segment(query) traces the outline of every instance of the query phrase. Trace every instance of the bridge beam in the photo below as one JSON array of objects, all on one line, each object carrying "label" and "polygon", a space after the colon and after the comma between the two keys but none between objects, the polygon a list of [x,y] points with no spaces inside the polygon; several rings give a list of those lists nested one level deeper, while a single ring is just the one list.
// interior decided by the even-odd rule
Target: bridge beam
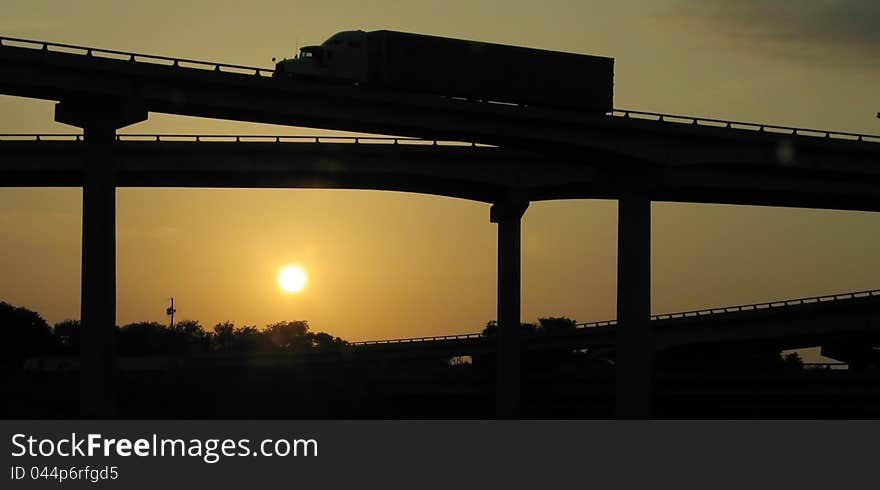
[{"label": "bridge beam", "polygon": [[529,204],[527,200],[509,198],[495,203],[490,210],[490,221],[498,224],[497,306],[498,334],[496,387],[496,413],[499,418],[515,418],[519,416],[521,374],[520,369],[520,348],[519,341],[521,309],[521,219]]},{"label": "bridge beam", "polygon": [[55,121],[82,128],[86,147],[82,196],[82,240],[80,388],[80,416],[87,418],[108,418],[115,415],[116,397],[114,383],[116,371],[115,334],[116,312],[116,249],[115,245],[116,197],[115,166],[112,154],[116,129],[147,119],[147,112],[120,103],[76,100],[59,102],[55,108]]},{"label": "bridge beam", "polygon": [[617,310],[618,326],[616,330],[617,353],[616,362],[616,414],[619,419],[646,419],[652,416],[653,341],[651,327],[651,201],[647,196],[629,195],[618,200],[618,287]]}]

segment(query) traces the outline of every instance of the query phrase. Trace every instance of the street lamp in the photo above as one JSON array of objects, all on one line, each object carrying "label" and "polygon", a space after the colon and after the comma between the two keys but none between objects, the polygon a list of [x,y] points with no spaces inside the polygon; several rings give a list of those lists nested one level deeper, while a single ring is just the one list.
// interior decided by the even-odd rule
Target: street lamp
[{"label": "street lamp", "polygon": [[174,307],[174,301],[173,297],[169,299],[171,300],[171,305],[170,307],[166,309],[166,315],[170,316],[170,328],[173,328],[174,324],[174,314],[176,313],[176,309]]}]

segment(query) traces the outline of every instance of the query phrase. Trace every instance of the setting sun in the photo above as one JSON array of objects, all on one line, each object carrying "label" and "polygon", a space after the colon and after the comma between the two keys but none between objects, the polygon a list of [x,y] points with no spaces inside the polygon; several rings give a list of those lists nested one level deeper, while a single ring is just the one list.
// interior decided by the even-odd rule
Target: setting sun
[{"label": "setting sun", "polygon": [[278,283],[282,290],[289,293],[297,293],[301,291],[305,288],[307,281],[307,276],[305,271],[302,267],[289,265],[282,268],[278,277]]}]

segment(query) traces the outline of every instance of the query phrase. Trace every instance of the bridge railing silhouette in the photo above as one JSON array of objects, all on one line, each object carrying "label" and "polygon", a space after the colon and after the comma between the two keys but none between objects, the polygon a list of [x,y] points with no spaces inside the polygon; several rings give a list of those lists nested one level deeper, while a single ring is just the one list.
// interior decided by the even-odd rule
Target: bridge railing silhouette
[{"label": "bridge railing silhouette", "polygon": [[808,136],[864,142],[880,142],[880,135],[872,135],[857,133],[812,129],[777,125],[716,119],[699,117],[677,115],[620,109],[614,109],[609,115],[625,118],[636,118],[668,123],[716,127],[730,129],[752,130],[758,132],[765,132],[798,136]]},{"label": "bridge railing silhouette", "polygon": [[482,333],[471,333],[467,334],[442,335],[434,336],[419,337],[377,340],[351,342],[350,345],[367,345],[388,344],[409,343],[413,343],[431,341],[458,340],[482,338],[484,337]]},{"label": "bridge railing silhouette", "polygon": [[703,309],[690,311],[656,315],[652,315],[651,320],[658,320],[688,318],[706,316],[729,313],[735,313],[803,305],[830,302],[876,296],[880,296],[880,289],[853,292],[840,294],[806,297],[794,299],[732,306],[727,307]]},{"label": "bridge railing silhouette", "polygon": [[[274,135],[229,135],[207,134],[121,134],[116,136],[117,141],[189,142],[264,142],[287,143],[335,143],[358,144],[394,144],[428,146],[456,146],[489,147],[494,146],[470,142],[402,137],[346,136],[317,136],[295,135],[290,136]],[[0,141],[61,141],[78,142],[83,141],[83,134],[29,134],[18,133],[14,134],[0,134]]]},{"label": "bridge railing silhouette", "polygon": [[[651,320],[662,320],[707,317],[729,313],[740,313],[754,311],[759,311],[812,304],[824,303],[870,297],[880,297],[880,289],[820,296],[815,296],[786,300],[696,310],[655,315],[651,315]],[[470,334],[447,335],[377,340],[350,342],[354,346],[363,345],[396,344],[451,340],[472,339],[483,337],[483,333],[468,333]],[[617,320],[607,320],[605,321],[578,323],[576,329],[583,329],[616,326]]]},{"label": "bridge railing silhouette", "polygon": [[271,77],[275,70],[270,69],[231,64],[219,63],[188,59],[106,49],[89,47],[42,41],[0,36],[0,46],[18,47],[50,52],[56,52],[134,62],[143,62],[170,66],[192,68],[230,73],[251,74],[256,76]]},{"label": "bridge railing silhouette", "polygon": [[[176,67],[192,68],[216,72],[248,74],[260,77],[271,77],[274,73],[273,69],[147,54],[81,46],[67,44],[0,36],[0,47],[5,46],[32,49],[36,51],[54,52],[133,62],[141,62]],[[614,109],[605,115],[616,117],[645,119],[663,123],[675,123],[702,126],[709,126],[737,130],[749,130],[760,132],[863,142],[880,143],[880,135],[875,135],[794,127],[788,126],[678,115],[623,109]]]}]

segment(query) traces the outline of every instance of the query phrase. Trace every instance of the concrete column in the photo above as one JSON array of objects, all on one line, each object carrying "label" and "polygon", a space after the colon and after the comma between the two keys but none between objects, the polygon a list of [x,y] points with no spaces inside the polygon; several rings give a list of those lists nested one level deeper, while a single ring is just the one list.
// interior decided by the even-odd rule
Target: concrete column
[{"label": "concrete column", "polygon": [[515,418],[519,416],[521,374],[520,369],[520,351],[519,340],[521,308],[521,219],[530,202],[523,200],[507,200],[493,205],[490,211],[490,221],[498,224],[498,277],[497,308],[498,334],[496,392],[496,409],[498,418]]},{"label": "concrete column", "polygon": [[112,154],[116,129],[146,119],[146,112],[132,109],[119,104],[91,101],[64,102],[56,106],[55,121],[83,128],[85,152],[82,199],[82,257],[81,290],[80,416],[86,418],[109,418],[115,416],[116,396],[114,385],[116,370],[115,336],[116,304],[116,261],[115,238],[116,212],[115,206],[116,176]]},{"label": "concrete column", "polygon": [[653,343],[650,320],[651,310],[651,200],[646,196],[631,195],[622,197],[619,201],[618,214],[618,312],[616,368],[617,385],[616,394],[616,413],[618,418],[629,419],[646,419],[652,416]]},{"label": "concrete column", "polygon": [[81,415],[86,417],[108,418],[115,414],[115,394],[112,383],[115,376],[116,264],[115,237],[116,212],[115,207],[115,172],[110,152],[115,130],[85,126],[84,131],[85,143],[89,148],[82,193],[81,346]]}]

